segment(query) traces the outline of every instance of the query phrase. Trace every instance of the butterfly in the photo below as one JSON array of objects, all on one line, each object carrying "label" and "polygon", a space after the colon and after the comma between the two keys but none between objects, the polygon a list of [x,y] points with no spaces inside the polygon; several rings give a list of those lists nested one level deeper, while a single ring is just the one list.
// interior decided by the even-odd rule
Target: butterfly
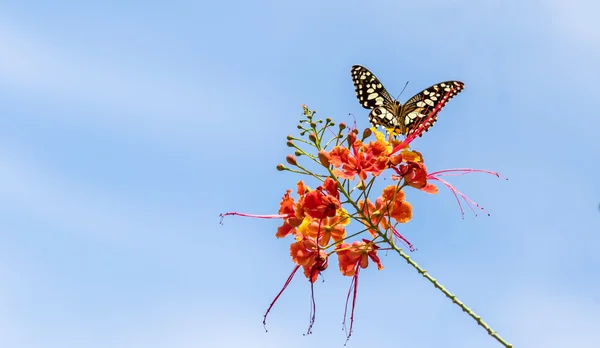
[{"label": "butterfly", "polygon": [[358,101],[365,109],[372,109],[369,115],[369,121],[375,128],[379,125],[387,129],[393,129],[394,134],[410,135],[418,131],[420,136],[430,128],[437,121],[437,115],[447,102],[463,90],[464,84],[459,81],[448,81],[439,83],[421,91],[408,100],[404,105],[397,100],[393,99],[376,76],[371,73],[366,67],[355,65],[350,69]]}]

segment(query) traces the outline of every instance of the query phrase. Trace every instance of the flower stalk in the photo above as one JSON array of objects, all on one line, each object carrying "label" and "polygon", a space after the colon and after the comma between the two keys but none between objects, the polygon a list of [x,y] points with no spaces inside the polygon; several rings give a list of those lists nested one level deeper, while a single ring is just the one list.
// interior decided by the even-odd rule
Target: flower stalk
[{"label": "flower stalk", "polygon": [[[305,118],[299,121],[300,139],[289,135],[287,139],[287,146],[294,149],[294,154],[286,157],[287,166],[279,164],[276,169],[315,178],[318,186],[312,189],[301,180],[296,183],[296,199],[292,195],[292,190],[287,190],[282,199],[277,214],[260,215],[235,212],[223,213],[221,217],[235,215],[245,217],[283,220],[274,235],[278,238],[291,238],[289,249],[294,268],[284,285],[266,311],[263,322],[266,331],[266,319],[276,302],[300,269],[309,282],[312,295],[309,324],[306,333],[311,335],[317,308],[314,296],[315,282],[328,267],[331,257],[337,256],[337,266],[343,276],[351,277],[344,314],[344,329],[347,341],[352,336],[356,302],[358,298],[359,273],[374,264],[379,271],[384,267],[378,255],[378,251],[393,250],[422,276],[473,319],[504,347],[512,347],[482,319],[413,260],[397,243],[404,244],[410,253],[418,250],[400,233],[413,218],[413,209],[407,198],[406,190],[415,190],[434,195],[439,191],[434,182],[440,183],[451,190],[457,200],[461,213],[465,217],[460,198],[475,212],[473,206],[484,209],[442,178],[473,173],[483,173],[501,177],[498,173],[486,170],[462,168],[428,172],[422,154],[409,148],[410,143],[423,132],[416,131],[400,142],[374,129],[365,129],[358,140],[359,131],[341,122],[334,131],[335,123],[330,119],[314,120],[314,112],[303,106]],[[381,188],[381,182],[387,179],[393,181]],[[310,166],[298,162],[308,157]],[[331,139],[325,139],[331,133]],[[306,146],[313,148],[307,151]]]}]

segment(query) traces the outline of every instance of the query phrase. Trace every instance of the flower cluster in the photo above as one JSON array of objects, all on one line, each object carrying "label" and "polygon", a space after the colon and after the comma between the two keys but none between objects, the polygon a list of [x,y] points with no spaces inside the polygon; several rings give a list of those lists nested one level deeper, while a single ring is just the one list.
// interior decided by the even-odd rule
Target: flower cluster
[{"label": "flower cluster", "polygon": [[[414,246],[397,230],[413,218],[413,208],[406,198],[405,189],[411,188],[430,194],[435,194],[439,191],[432,182],[439,182],[450,189],[457,199],[462,198],[469,207],[478,206],[441,177],[445,175],[460,175],[473,172],[480,172],[499,175],[489,171],[469,169],[454,169],[428,173],[422,154],[409,148],[410,142],[420,134],[416,133],[401,142],[370,128],[363,131],[360,140],[357,128],[348,128],[343,122],[336,127],[332,119],[314,120],[314,113],[304,106],[305,119],[300,121],[301,138],[288,136],[288,146],[295,149],[294,155],[288,155],[286,161],[291,167],[280,164],[278,170],[305,175],[317,181],[319,185],[312,189],[301,180],[297,182],[294,198],[291,189],[286,192],[281,200],[278,213],[273,215],[258,215],[235,213],[221,214],[279,219],[283,220],[274,235],[278,238],[292,238],[289,248],[291,259],[295,266],[288,280],[267,311],[265,318],[275,302],[290,282],[297,270],[302,269],[312,288],[321,273],[329,267],[329,257],[335,256],[341,274],[352,278],[346,304],[352,298],[350,328],[346,331],[348,339],[351,334],[359,272],[374,263],[378,270],[384,269],[378,253],[381,250],[394,250],[407,260],[408,256],[397,243],[405,245],[409,251],[415,251]],[[381,188],[379,178],[391,178],[391,183]],[[298,157],[309,159],[309,165],[298,164]],[[315,306],[313,302],[313,314],[308,330],[309,334],[313,323]],[[305,150],[301,145],[311,147],[313,151]],[[347,230],[352,221],[353,230]]]}]

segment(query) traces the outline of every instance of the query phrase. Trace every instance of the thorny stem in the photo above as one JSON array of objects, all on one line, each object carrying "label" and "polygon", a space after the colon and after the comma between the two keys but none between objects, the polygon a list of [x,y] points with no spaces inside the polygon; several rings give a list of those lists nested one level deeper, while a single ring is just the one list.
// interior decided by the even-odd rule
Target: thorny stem
[{"label": "thorny stem", "polygon": [[[417,270],[424,278],[430,282],[455,304],[457,305],[466,313],[477,322],[477,324],[486,330],[488,334],[494,338],[506,348],[512,348],[513,346],[507,342],[495,331],[478,315],[471,309],[465,305],[462,301],[458,300],[456,296],[450,292],[434,278],[424,269],[419,266],[416,262],[411,259],[409,255],[405,253],[402,249],[396,246],[385,233],[381,233],[378,227],[373,225],[372,221],[367,217],[353,200],[342,186],[341,192],[348,198],[350,204],[355,208],[357,212],[365,217],[365,221],[369,222],[371,228],[378,231],[379,236],[411,266]],[[337,182],[337,178],[333,175],[332,176]]]},{"label": "thorny stem", "polygon": [[430,282],[455,304],[457,305],[466,313],[477,322],[477,324],[486,330],[490,336],[494,338],[506,348],[512,348],[513,346],[507,342],[471,309],[465,305],[462,301],[458,300],[456,296],[450,292],[434,278],[424,269],[422,268],[405,253],[395,245],[391,245],[392,249],[396,251],[406,262],[414,268],[426,279]]}]

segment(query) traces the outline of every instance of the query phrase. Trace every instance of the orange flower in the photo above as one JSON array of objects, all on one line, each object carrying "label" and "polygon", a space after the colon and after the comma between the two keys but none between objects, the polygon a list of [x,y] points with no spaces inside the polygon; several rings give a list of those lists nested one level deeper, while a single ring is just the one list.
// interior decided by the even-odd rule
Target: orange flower
[{"label": "orange flower", "polygon": [[[287,190],[280,204],[279,214],[285,216],[283,224],[277,229],[275,236],[278,238],[282,238],[290,234],[294,234],[297,232],[297,228],[302,222],[304,218],[303,210],[301,205],[294,202],[294,199],[290,195],[291,190]],[[303,198],[306,188],[302,180],[297,183],[297,192],[301,199]]]},{"label": "orange flower", "polygon": [[[412,219],[412,207],[409,202],[404,201],[405,195],[402,190],[396,191],[398,190],[397,186],[391,185],[383,189],[382,196],[377,198],[374,204],[367,200],[366,203],[360,200],[358,204],[364,215],[370,218],[372,224],[376,226],[381,226],[385,231],[391,227],[388,217],[393,219],[400,223],[406,223]],[[379,232],[370,228],[369,231],[372,236],[376,237]]]},{"label": "orange flower", "polygon": [[[369,200],[364,201],[362,200],[357,203],[359,207],[365,216],[369,218],[371,222],[374,226],[378,226],[385,220],[383,210],[384,206],[382,200],[376,200],[376,206]],[[371,235],[371,236],[376,237],[378,233],[378,231],[371,228],[367,229]],[[364,225],[367,225],[366,221]]]},{"label": "orange flower", "polygon": [[353,180],[356,174],[362,181],[366,180],[368,173],[372,174],[373,176],[377,176],[387,168],[388,158],[392,148],[382,139],[378,139],[377,141],[364,144],[359,140],[354,141],[351,147],[352,151],[349,148],[337,146],[333,148],[329,154],[330,164],[337,168],[341,167],[341,169],[335,169],[334,174],[342,178]]},{"label": "orange flower", "polygon": [[427,184],[427,172],[424,163],[410,161],[405,164],[393,168],[399,176],[404,178],[406,184],[410,186],[415,188],[420,189],[424,188]]},{"label": "orange flower", "polygon": [[334,242],[340,242],[346,235],[345,226],[350,223],[350,219],[344,209],[340,209],[335,217],[326,217],[322,219],[305,219],[303,224],[298,228],[299,232],[306,236],[313,238],[319,241],[319,245],[323,247],[327,246],[332,238]]},{"label": "orange flower", "polygon": [[423,163],[423,157],[421,153],[417,151],[414,150],[404,149],[398,155],[394,155],[390,156],[390,163],[394,166],[399,164],[403,162],[405,163],[410,162],[416,162]]},{"label": "orange flower", "polygon": [[319,249],[318,245],[313,238],[304,237],[300,240],[290,245],[290,252],[293,262],[303,267],[305,276],[313,283],[317,280],[319,273],[327,268],[328,264],[327,255],[324,250]]},{"label": "orange flower", "polygon": [[338,256],[338,260],[341,273],[346,276],[354,276],[359,268],[368,268],[369,258],[376,264],[379,270],[384,269],[377,254],[377,250],[379,247],[367,239],[363,239],[362,241],[357,241],[351,244],[342,243],[336,246],[336,252]]},{"label": "orange flower", "polygon": [[359,172],[358,164],[356,158],[350,156],[350,152],[349,148],[336,146],[329,152],[330,164],[337,168],[341,166],[343,170],[334,170],[334,173],[338,176],[345,179],[354,179],[354,176]]},{"label": "orange flower", "polygon": [[398,191],[396,186],[392,185],[385,187],[382,194],[382,196],[377,200],[381,199],[389,202],[389,206],[386,211],[385,215],[389,216],[395,220],[400,223],[405,223],[411,220],[412,216],[412,207],[409,202],[404,201],[405,195],[403,191],[401,190]]}]

